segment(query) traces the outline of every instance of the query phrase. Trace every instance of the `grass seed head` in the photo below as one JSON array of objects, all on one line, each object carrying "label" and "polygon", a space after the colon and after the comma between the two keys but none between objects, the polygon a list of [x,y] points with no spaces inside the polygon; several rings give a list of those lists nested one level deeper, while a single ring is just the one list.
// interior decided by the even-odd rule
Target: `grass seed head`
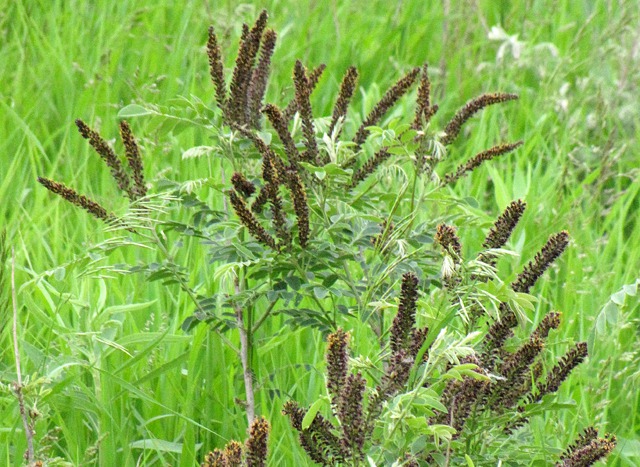
[{"label": "grass seed head", "polygon": [[446,135],[441,139],[442,144],[447,145],[453,142],[458,136],[463,125],[476,113],[486,107],[491,105],[517,99],[519,97],[515,94],[501,93],[486,93],[468,102],[463,108],[458,111],[452,119],[446,126],[444,131]]},{"label": "grass seed head", "polygon": [[526,208],[526,203],[521,200],[517,200],[510,203],[505,210],[496,221],[490,230],[483,244],[483,248],[492,249],[502,248],[507,242],[523,214]]},{"label": "grass seed head", "polygon": [[369,135],[368,127],[376,124],[398,101],[411,87],[415,81],[420,71],[420,68],[414,68],[394,84],[384,95],[367,116],[357,131],[356,135],[353,140],[356,144],[356,151],[359,149]]},{"label": "grass seed head", "polygon": [[250,109],[249,108],[252,128],[260,129],[260,111],[266,90],[270,72],[271,60],[275,47],[277,35],[274,30],[269,29],[264,34],[259,62],[253,71],[248,90],[249,97],[248,97]]},{"label": "grass seed head", "polygon": [[115,221],[115,215],[108,213],[106,209],[98,203],[80,194],[73,189],[68,187],[61,183],[42,177],[38,177],[38,182],[51,192],[60,196],[70,203],[83,209],[84,209],[96,218],[106,222],[110,222]]},{"label": "grass seed head", "polygon": [[227,92],[226,88],[224,72],[224,65],[222,59],[221,50],[213,26],[210,26],[208,32],[207,53],[209,61],[210,75],[215,88],[217,106],[224,111],[226,107]]},{"label": "grass seed head", "polygon": [[342,79],[337,99],[333,107],[332,118],[328,132],[329,135],[331,135],[338,121],[342,118],[346,116],[349,104],[357,85],[358,77],[358,72],[356,68],[350,65]]},{"label": "grass seed head", "polygon": [[528,293],[531,288],[556,259],[562,254],[569,244],[569,235],[567,231],[562,231],[551,236],[543,247],[541,251],[536,254],[534,258],[517,277],[515,281],[511,284],[513,290],[517,292]]},{"label": "grass seed head", "polygon": [[86,123],[78,118],[75,122],[82,137],[89,140],[90,144],[111,170],[111,175],[116,182],[119,189],[133,201],[136,199],[136,194],[131,185],[131,181],[121,164],[120,160],[113,150],[100,135],[89,127]]},{"label": "grass seed head", "polygon": [[489,161],[501,155],[511,152],[523,144],[522,140],[515,143],[507,143],[498,145],[477,154],[467,162],[458,167],[455,172],[445,175],[442,181],[442,185],[450,184],[455,182],[459,179],[481,166],[484,162]]},{"label": "grass seed head", "polygon": [[129,166],[132,172],[134,184],[133,191],[135,195],[136,199],[146,196],[147,191],[144,179],[144,169],[138,145],[129,125],[127,121],[124,120],[120,122],[120,130],[121,138],[125,147],[125,151]]}]

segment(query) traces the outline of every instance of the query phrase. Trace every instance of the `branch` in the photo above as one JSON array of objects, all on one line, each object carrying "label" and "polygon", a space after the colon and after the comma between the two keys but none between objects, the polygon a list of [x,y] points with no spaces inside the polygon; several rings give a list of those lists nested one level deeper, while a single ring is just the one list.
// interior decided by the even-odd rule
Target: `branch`
[{"label": "branch", "polygon": [[[240,306],[234,304],[234,309],[236,316],[236,320],[240,336],[240,356],[243,369],[243,375],[245,387],[246,401],[246,413],[249,426],[251,425],[255,417],[255,405],[252,374],[248,359],[249,349],[247,330],[244,325],[243,310]],[[240,288],[237,279],[235,283],[236,294],[240,294]]]}]

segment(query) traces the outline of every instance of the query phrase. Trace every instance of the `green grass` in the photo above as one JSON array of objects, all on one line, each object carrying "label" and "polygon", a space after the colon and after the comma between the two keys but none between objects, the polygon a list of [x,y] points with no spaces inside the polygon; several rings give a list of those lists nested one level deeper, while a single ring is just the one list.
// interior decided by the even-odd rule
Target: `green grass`
[{"label": "green grass", "polygon": [[[551,233],[567,228],[574,243],[535,292],[543,298],[538,308],[563,310],[564,324],[548,346],[560,356],[571,342],[591,337],[597,316],[615,292],[639,279],[640,242],[638,162],[640,65],[637,45],[640,10],[636,2],[517,1],[452,2],[448,13],[437,3],[409,0],[394,6],[379,0],[364,2],[270,2],[238,5],[234,2],[95,2],[20,0],[6,4],[0,16],[0,186],[0,221],[15,248],[23,375],[49,378],[40,384],[38,437],[58,426],[51,453],[76,465],[91,458],[103,465],[194,465],[206,451],[245,436],[245,412],[234,400],[243,397],[241,369],[233,352],[203,326],[186,335],[179,326],[194,310],[176,286],[149,285],[141,276],[75,277],[82,266],[52,272],[109,236],[97,222],[48,194],[35,180],[40,175],[61,180],[122,214],[126,205],[110,197],[115,188],[106,169],[76,131],[73,122],[78,117],[98,127],[107,139],[117,135],[117,111],[131,103],[180,106],[177,96],[195,96],[212,105],[213,96],[204,49],[207,27],[212,23],[222,38],[224,59],[231,67],[242,20],[250,23],[263,6],[270,10],[270,26],[280,33],[269,101],[283,103],[292,95],[290,75],[296,57],[311,66],[326,62],[327,70],[314,97],[318,110],[328,115],[343,69],[352,64],[359,68],[361,89],[353,107],[359,115],[405,70],[429,62],[440,124],[468,99],[484,91],[518,92],[521,100],[484,113],[468,125],[473,145],[452,147],[466,158],[501,139],[526,141],[523,150],[481,169],[455,186],[455,194],[475,197],[493,216],[511,200],[523,196],[530,207],[511,244],[523,264]],[[589,358],[561,388],[560,398],[575,398],[578,406],[558,417],[538,418],[531,426],[534,443],[562,447],[588,422],[619,436],[619,447],[609,459],[609,465],[640,465],[639,297],[628,297],[620,316],[595,337]],[[273,465],[304,465],[306,460],[279,408],[285,400],[314,401],[323,390],[323,338],[311,330],[292,330],[273,319],[259,337],[258,409],[273,425],[270,446]],[[219,159],[181,160],[182,150],[209,143],[208,135],[193,129],[170,132],[146,119],[133,120],[135,134],[143,136],[146,176],[153,181],[162,170],[178,181],[198,179],[220,171]],[[15,398],[7,390],[0,395],[0,463],[18,464],[26,446]],[[9,310],[2,315],[0,376],[4,385],[15,379]],[[496,58],[503,41],[488,41],[488,28],[498,25],[524,43],[518,60],[507,46],[503,61]],[[192,271],[206,271],[206,260],[195,246],[184,246],[177,258]],[[108,256],[108,264],[152,260],[153,254],[126,247]],[[468,248],[479,248],[479,226],[460,226],[460,233]],[[363,331],[352,346],[368,356],[376,350]],[[218,192],[204,190],[212,206],[222,206]],[[503,266],[505,276],[518,270],[517,264]],[[194,273],[193,286],[209,279]]]}]

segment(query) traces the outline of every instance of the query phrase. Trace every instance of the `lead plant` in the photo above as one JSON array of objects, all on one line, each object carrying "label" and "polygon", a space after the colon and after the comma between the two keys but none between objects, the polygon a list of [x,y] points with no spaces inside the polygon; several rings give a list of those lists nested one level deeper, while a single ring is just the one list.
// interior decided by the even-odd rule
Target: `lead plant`
[{"label": "lead plant", "polygon": [[[392,433],[402,433],[418,398],[427,397],[433,404],[418,419],[438,435],[417,452],[393,452],[408,465],[456,460],[464,453],[462,440],[476,441],[478,427],[497,415],[505,437],[529,421],[531,407],[553,393],[587,354],[586,344],[578,343],[547,373],[540,356],[550,331],[559,327],[560,313],[550,312],[514,352],[505,345],[514,333],[521,312],[505,297],[486,330],[479,325],[484,311],[479,301],[472,303],[464,334],[457,336],[460,300],[451,300],[444,321],[429,321],[419,312],[420,274],[436,271],[437,253],[423,238],[433,238],[446,259],[440,275],[445,293],[457,298],[497,275],[488,273],[525,210],[522,200],[511,203],[489,232],[475,261],[485,269],[469,272],[457,230],[436,212],[435,219],[416,225],[417,207],[429,200],[415,197],[420,184],[433,191],[455,183],[483,164],[520,148],[523,142],[500,143],[460,163],[455,162],[462,127],[482,108],[518,99],[514,93],[488,93],[471,100],[437,131],[434,120],[440,107],[432,101],[427,65],[409,69],[356,124],[352,136],[343,131],[360,74],[352,65],[344,73],[324,135],[312,99],[326,66],[308,68],[298,59],[291,70],[293,96],[280,106],[266,101],[277,35],[267,27],[267,13],[263,11],[252,28],[244,24],[231,79],[226,78],[222,52],[214,28],[210,28],[206,50],[220,118],[214,124],[217,139],[228,138],[233,174],[222,182],[230,211],[218,212],[194,195],[185,195],[177,186],[169,200],[194,211],[193,223],[151,218],[154,212],[143,209],[144,225],[131,226],[104,207],[55,181],[38,179],[46,188],[102,220],[148,239],[166,257],[163,273],[172,276],[191,300],[196,311],[182,325],[187,331],[200,322],[208,323],[231,346],[223,331],[238,329],[248,424],[252,427],[250,440],[244,449],[238,442],[208,454],[205,465],[261,464],[266,456],[266,421],[255,417],[254,382],[255,335],[270,315],[292,316],[287,324],[312,326],[329,335],[327,355],[329,414],[316,413],[309,421],[304,407],[290,400],[282,408],[299,434],[300,444],[313,461],[326,464],[363,463],[367,452],[388,456],[383,423],[393,424]],[[78,128],[108,166],[120,192],[135,204],[148,198],[140,151],[126,121],[120,127],[128,168],[98,133],[79,121]],[[208,242],[211,262],[229,272],[216,285],[217,292],[190,287],[188,269],[176,265],[163,240],[168,232],[189,233]],[[368,323],[383,345],[382,364],[372,375],[349,370],[349,334],[342,330],[353,315]],[[568,244],[568,233],[555,234],[511,285],[510,297],[526,294]],[[401,267],[415,271],[402,274],[398,310],[391,323],[381,310],[368,315],[369,304],[385,296],[384,287],[390,291]],[[413,170],[413,189],[401,185],[394,203],[381,202],[389,166]],[[579,462],[605,455],[615,441],[611,437],[584,442],[563,456],[564,461]],[[412,89],[417,82],[415,111],[406,122],[395,122],[388,133],[382,128],[385,119],[402,100],[412,99]],[[216,303],[233,309],[234,322],[226,319]],[[479,331],[483,339],[472,345],[468,331]],[[448,440],[448,452],[443,454],[440,439]],[[378,217],[371,235],[366,225]],[[367,275],[386,264],[376,277]],[[450,352],[447,338],[457,343]],[[242,150],[231,142],[242,140]]]}]

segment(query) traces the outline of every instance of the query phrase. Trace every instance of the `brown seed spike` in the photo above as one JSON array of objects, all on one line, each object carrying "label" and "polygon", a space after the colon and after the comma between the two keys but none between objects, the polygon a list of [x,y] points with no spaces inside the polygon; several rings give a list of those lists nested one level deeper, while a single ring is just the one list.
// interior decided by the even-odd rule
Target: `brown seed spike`
[{"label": "brown seed spike", "polygon": [[515,143],[505,143],[491,148],[476,155],[467,162],[458,167],[455,172],[446,175],[443,179],[441,185],[445,185],[453,183],[465,175],[471,172],[477,168],[483,163],[504,154],[514,150],[523,144],[522,140]]},{"label": "brown seed spike", "polygon": [[482,246],[487,249],[496,249],[501,248],[505,245],[523,214],[526,208],[526,203],[521,200],[516,200],[511,203],[496,221],[487,236]]},{"label": "brown seed spike", "polygon": [[359,373],[347,376],[339,401],[338,416],[341,422],[343,434],[341,441],[343,448],[343,452],[347,455],[354,456],[360,458],[364,457],[363,450],[365,438],[365,419],[363,411],[363,399],[366,383],[364,377]]},{"label": "brown seed spike", "polygon": [[[502,375],[508,378],[525,369],[532,364],[535,359],[540,353],[545,345],[539,336],[532,335],[530,339],[523,344],[516,352],[512,354],[504,361],[499,370]],[[498,386],[503,385],[510,382],[509,378],[507,380],[498,382]],[[508,387],[503,389],[509,389]]]},{"label": "brown seed spike", "polygon": [[418,295],[418,279],[416,275],[412,273],[404,273],[402,280],[400,302],[397,314],[393,321],[390,331],[390,343],[392,352],[395,353],[401,350],[407,350],[411,345],[412,330],[415,323],[416,306]]},{"label": "brown seed spike", "polygon": [[229,122],[229,126],[250,140],[251,140],[254,145],[263,158],[269,158],[271,162],[276,169],[278,173],[284,173],[285,169],[284,165],[280,157],[276,155],[270,147],[253,131],[249,130],[244,126],[233,122]]},{"label": "brown seed spike", "polygon": [[290,246],[291,235],[287,227],[287,222],[281,198],[278,191],[279,183],[279,177],[268,157],[263,160],[263,177],[267,183],[262,187],[271,203],[272,220],[271,221],[278,237],[281,241],[279,247]]},{"label": "brown seed spike", "polygon": [[264,37],[262,45],[262,49],[259,62],[257,66],[253,71],[250,83],[248,88],[251,123],[254,128],[260,129],[260,111],[264,97],[270,72],[271,57],[274,51],[277,35],[275,31],[269,29],[264,33]]},{"label": "brown seed spike", "polygon": [[507,339],[513,335],[512,329],[517,325],[517,317],[507,303],[500,303],[501,320],[495,322],[490,326],[485,339],[483,352],[479,358],[484,367],[492,371],[497,352],[502,348]]},{"label": "brown seed spike", "polygon": [[422,70],[422,74],[420,83],[417,94],[417,102],[414,120],[412,127],[417,130],[423,128],[423,117],[427,124],[432,115],[431,112],[430,98],[431,84],[428,75],[428,65],[424,64]]},{"label": "brown seed spike", "polygon": [[559,362],[552,368],[548,375],[545,383],[540,389],[538,394],[534,396],[530,394],[527,398],[527,403],[531,403],[540,401],[544,395],[556,392],[564,380],[568,377],[572,370],[582,362],[588,355],[587,342],[579,342],[563,356]]},{"label": "brown seed spike", "polygon": [[231,180],[233,186],[236,191],[246,198],[251,196],[255,191],[255,186],[249,181],[241,173],[237,172],[232,175]]},{"label": "brown seed spike", "polygon": [[309,456],[317,463],[324,465],[330,465],[344,461],[344,457],[341,453],[340,439],[333,433],[333,425],[319,413],[317,413],[309,428],[303,430],[302,423],[307,411],[299,407],[297,403],[293,401],[289,401],[284,404],[282,411],[283,415],[288,416],[294,429],[300,432],[300,443]]},{"label": "brown seed spike", "polygon": [[237,441],[231,440],[225,447],[223,453],[226,462],[222,465],[225,467],[238,466],[242,466],[242,459],[244,452],[242,444]]},{"label": "brown seed spike", "polygon": [[516,280],[511,285],[512,289],[517,292],[528,293],[530,289],[558,257],[562,254],[569,244],[569,234],[565,230],[550,237],[542,249],[518,276]]},{"label": "brown seed spike", "polygon": [[298,172],[289,169],[288,174],[288,185],[291,192],[294,209],[297,219],[299,243],[304,250],[307,246],[310,235],[309,216],[309,209],[305,186]]},{"label": "brown seed spike", "polygon": [[571,443],[561,455],[559,459],[564,460],[570,458],[573,454],[575,452],[588,445],[591,441],[595,440],[598,436],[598,432],[595,428],[590,426],[585,429],[572,444]]},{"label": "brown seed spike", "polygon": [[260,213],[263,209],[269,199],[270,192],[272,188],[271,188],[270,184],[265,184],[260,190],[258,194],[254,200],[251,206],[251,210],[255,213]]},{"label": "brown seed spike", "polygon": [[130,200],[134,201],[136,198],[136,194],[131,186],[131,180],[123,168],[120,160],[112,149],[100,135],[89,127],[86,123],[78,118],[75,122],[82,137],[89,140],[90,144],[111,170],[111,174],[121,191],[127,195]]},{"label": "brown seed spike", "polygon": [[215,88],[216,96],[216,100],[218,107],[224,111],[226,104],[227,93],[224,74],[224,67],[222,59],[221,52],[213,26],[211,26],[208,31],[209,33],[207,45],[207,54],[209,59],[210,75]]},{"label": "brown seed spike", "polygon": [[518,99],[517,94],[497,93],[484,94],[468,102],[463,108],[459,110],[445,128],[445,136],[441,139],[442,144],[447,145],[453,142],[458,136],[463,125],[477,112],[490,105]]},{"label": "brown seed spike", "polygon": [[264,467],[266,464],[268,449],[268,445],[267,445],[270,429],[270,425],[264,417],[261,417],[254,420],[251,425],[249,437],[246,443],[246,463],[247,467]]},{"label": "brown seed spike", "polygon": [[359,128],[353,140],[356,144],[356,152],[361,146],[369,134],[369,130],[365,129],[369,126],[375,125],[386,113],[390,109],[394,106],[401,97],[408,91],[415,81],[420,71],[420,68],[414,68],[399,80],[389,89],[378,103],[373,108]]},{"label": "brown seed spike", "polygon": [[425,124],[429,122],[434,115],[436,114],[440,107],[436,104],[432,105],[434,106],[429,107],[429,109],[425,112],[424,116]]},{"label": "brown seed spike", "polygon": [[277,249],[275,241],[271,235],[262,226],[247,206],[243,199],[238,196],[234,191],[229,191],[228,194],[230,198],[230,201],[235,211],[243,225],[248,229],[250,233],[262,243],[274,250]]},{"label": "brown seed spike", "polygon": [[454,227],[444,224],[439,224],[437,227],[436,234],[434,238],[434,241],[443,247],[444,251],[453,252],[459,257],[461,254],[461,244]]},{"label": "brown seed spike", "polygon": [[316,161],[318,154],[318,149],[315,137],[315,127],[313,123],[313,117],[311,105],[309,98],[310,94],[309,82],[307,78],[305,69],[301,62],[297,59],[294,69],[293,79],[295,87],[295,93],[297,106],[302,122],[302,129],[305,137],[307,149],[304,158],[309,161]]},{"label": "brown seed spike", "polygon": [[561,313],[557,312],[550,312],[544,317],[536,329],[532,334],[531,338],[538,337],[542,339],[546,339],[551,329],[558,329],[560,325],[560,321]]},{"label": "brown seed spike", "polygon": [[248,25],[244,24],[238,53],[230,87],[230,98],[227,102],[226,112],[227,120],[243,125],[247,123],[248,104],[247,99],[247,91],[255,58],[254,47],[256,47],[254,38],[255,28],[250,31]]},{"label": "brown seed spike", "polygon": [[202,467],[226,467],[227,463],[226,455],[220,449],[216,449],[210,453],[205,457],[205,461],[202,463]]},{"label": "brown seed spike", "polygon": [[276,131],[283,145],[289,162],[290,168],[297,170],[298,166],[298,162],[300,158],[300,154],[291,135],[288,128],[287,121],[278,107],[272,104],[267,104],[263,110],[269,120]]},{"label": "brown seed spike", "polygon": [[[326,68],[326,64],[321,64],[310,72],[307,79],[308,83],[309,94],[311,95],[315,89],[323,73]],[[295,97],[289,103],[283,112],[283,115],[286,121],[290,121],[298,110],[299,110],[297,104]]]},{"label": "brown seed spike", "polygon": [[327,342],[326,358],[327,364],[327,380],[326,384],[329,392],[334,409],[338,408],[340,393],[344,386],[348,371],[349,334],[338,328],[337,331],[329,335]]},{"label": "brown seed spike", "polygon": [[[409,348],[409,356],[415,360],[423,345],[426,340],[429,330],[426,326],[425,328],[414,329],[412,330]],[[427,355],[426,352],[423,356],[423,359],[426,361]]]},{"label": "brown seed spike", "polygon": [[318,67],[314,68],[311,72],[307,74],[308,82],[308,87],[311,94],[319,82],[322,75],[326,68],[326,64],[320,64]]},{"label": "brown seed spike", "polygon": [[134,186],[133,190],[137,198],[146,196],[147,192],[146,186],[144,180],[143,169],[143,165],[138,145],[127,121],[120,121],[120,130],[121,138],[125,147],[126,156],[130,167],[133,174]]},{"label": "brown seed spike", "polygon": [[339,92],[332,114],[332,118],[328,133],[331,135],[339,119],[344,117],[346,115],[350,101],[352,97],[356,87],[358,79],[358,72],[355,67],[351,66],[347,70],[342,80]]},{"label": "brown seed spike", "polygon": [[251,29],[245,24],[242,25],[242,35],[240,39],[240,45],[238,49],[238,55],[231,80],[231,96],[226,109],[227,120],[240,124],[247,124],[251,122],[251,110],[249,100],[249,85],[251,81],[253,67],[260,48],[260,44],[262,40],[262,35],[267,24],[268,16],[266,10],[262,10],[255,24]]},{"label": "brown seed spike", "polygon": [[585,446],[572,452],[569,458],[562,459],[563,461],[556,464],[556,466],[567,467],[575,467],[590,466],[603,459],[611,453],[615,449],[616,443],[616,438],[612,435],[608,435],[603,438],[597,438],[592,440]]},{"label": "brown seed spike", "polygon": [[268,20],[268,14],[266,9],[263,9],[250,32],[251,36],[253,49],[253,53],[256,54],[259,47],[260,42]]},{"label": "brown seed spike", "polygon": [[98,219],[109,223],[115,220],[115,216],[107,212],[107,210],[98,203],[78,193],[65,185],[43,177],[38,177],[38,182],[51,192],[58,195],[70,203],[82,208]]}]

